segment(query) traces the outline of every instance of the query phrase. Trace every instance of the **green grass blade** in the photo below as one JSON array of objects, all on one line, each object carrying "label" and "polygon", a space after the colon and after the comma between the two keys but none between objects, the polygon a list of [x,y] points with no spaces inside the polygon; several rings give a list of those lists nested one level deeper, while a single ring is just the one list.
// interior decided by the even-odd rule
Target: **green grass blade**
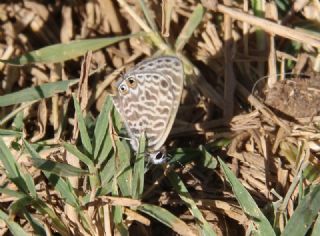
[{"label": "green grass blade", "polygon": [[187,236],[194,235],[196,234],[192,234],[192,231],[187,224],[171,213],[167,210],[158,206],[153,205],[149,204],[143,204],[136,209],[138,210],[146,214],[147,214],[155,219],[160,222],[167,226],[178,234],[181,235],[185,235]]},{"label": "green grass blade", "polygon": [[54,187],[57,192],[59,192],[63,200],[64,198],[66,202],[67,203],[77,209],[80,209],[80,205],[77,198],[75,193],[68,180],[64,180],[64,179],[54,174],[52,174],[48,172],[44,172],[45,175],[49,181]]},{"label": "green grass blade", "polygon": [[37,86],[30,88],[23,89],[19,91],[8,94],[1,96],[0,97],[0,107],[23,103],[24,102],[34,101],[50,97],[56,94],[61,92],[65,92],[69,87],[69,86],[74,84],[78,82],[78,78],[74,80],[61,81],[50,83],[48,83]]},{"label": "green grass blade", "polygon": [[2,163],[7,173],[8,178],[16,185],[21,192],[28,193],[28,189],[24,179],[21,175],[21,172],[17,163],[15,159],[1,137],[0,138],[0,160]]},{"label": "green grass blade", "polygon": [[86,52],[91,50],[94,51],[113,44],[126,39],[136,36],[142,36],[138,33],[133,35],[120,36],[109,38],[87,39],[81,40],[77,40],[62,44],[58,44],[52,45],[33,51],[27,53],[19,57],[13,59],[5,60],[0,60],[1,62],[19,66],[32,63],[54,63],[61,62],[75,58],[85,54]]},{"label": "green grass blade", "polygon": [[290,235],[291,236],[306,235],[307,232],[310,227],[318,215],[320,211],[320,185],[318,185],[309,193],[304,197],[294,212],[287,224],[282,234],[282,236],[286,236]]},{"label": "green grass blade", "polygon": [[122,223],[119,223],[115,225],[121,236],[127,236],[131,235],[129,233],[128,227],[125,225],[127,224],[125,224],[121,222]]},{"label": "green grass blade", "polygon": [[132,169],[130,163],[130,151],[129,147],[117,139],[115,142],[118,152],[118,156],[117,154],[118,159],[117,161],[119,162],[117,170],[117,177],[118,175],[117,182],[119,187],[122,194],[122,196],[126,197],[131,196],[132,190],[131,192],[132,185],[131,187],[132,181]]},{"label": "green grass blade", "polygon": [[109,117],[108,117],[113,105],[111,97],[108,96],[106,99],[101,111],[97,119],[94,132],[94,158],[97,159],[98,154],[101,149],[102,144],[105,136],[106,136],[108,128],[109,122]]},{"label": "green grass blade", "polygon": [[7,188],[0,187],[0,193],[13,197],[17,198],[21,198],[27,196],[25,193],[20,192],[12,190],[11,190]]},{"label": "green grass blade", "polygon": [[64,142],[63,145],[67,151],[74,155],[75,156],[89,168],[89,169],[94,168],[94,164],[92,160],[84,154],[74,145]]},{"label": "green grass blade", "polygon": [[35,200],[37,201],[33,201],[33,206],[43,215],[50,219],[52,227],[56,229],[61,235],[71,235],[68,228],[63,222],[49,206],[39,199]]},{"label": "green grass blade", "polygon": [[35,186],[34,181],[31,175],[27,170],[23,169],[23,174],[24,172],[23,176],[29,192],[32,197],[35,198],[37,197],[36,187]]},{"label": "green grass blade", "polygon": [[316,236],[320,235],[320,215],[318,215],[317,219],[314,225],[311,236]]},{"label": "green grass blade", "polygon": [[100,173],[101,185],[101,187],[99,195],[105,195],[112,192],[112,186],[113,182],[112,179],[115,175],[116,177],[115,170],[115,155],[112,155],[112,156],[105,165]]},{"label": "green grass blade", "polygon": [[92,154],[92,146],[87,129],[86,127],[84,118],[81,112],[80,105],[74,95],[73,97],[74,104],[76,115],[77,117],[80,134],[81,140],[84,147],[89,154]]},{"label": "green grass blade", "polygon": [[22,198],[20,198],[16,200],[12,203],[11,204],[9,208],[10,214],[15,215],[22,213],[26,208],[27,206],[32,205],[32,200],[33,200],[30,196],[26,196]]},{"label": "green grass blade", "polygon": [[204,166],[205,167],[213,170],[216,169],[217,165],[218,165],[218,161],[208,152],[204,146],[200,146],[200,150],[201,150],[203,154],[203,158],[201,158],[201,166]]},{"label": "green grass blade", "polygon": [[45,171],[61,176],[81,176],[89,174],[90,173],[86,170],[85,170],[72,166],[68,164],[55,162],[50,160],[46,160],[42,159],[39,155],[29,143],[24,140],[23,141],[25,146],[31,156],[31,160],[34,166],[39,169]]},{"label": "green grass blade", "polygon": [[232,172],[223,161],[219,158],[217,158],[225,175],[232,188],[235,195],[243,210],[248,217],[254,222],[255,226],[255,232],[254,230],[255,235],[275,235],[275,233],[269,221],[268,220],[260,210],[254,200],[248,192],[241,184],[240,182]]},{"label": "green grass blade", "polygon": [[203,6],[200,4],[197,5],[197,6],[190,17],[187,22],[184,26],[178,37],[176,41],[175,46],[176,51],[181,51],[192,35],[195,30],[198,26],[202,20],[205,11]]},{"label": "green grass blade", "polygon": [[23,230],[24,229],[12,220],[10,218],[5,212],[0,209],[0,219],[4,221],[8,227],[13,236],[27,236],[29,235]]},{"label": "green grass blade", "polygon": [[102,165],[103,162],[105,162],[110,153],[110,152],[112,149],[112,141],[110,135],[107,134],[104,139],[103,141],[102,148],[99,154],[98,155],[97,160],[98,158],[98,166]]},{"label": "green grass blade", "polygon": [[185,202],[189,210],[196,219],[199,223],[200,221],[199,227],[201,228],[202,234],[203,235],[212,235],[212,236],[216,235],[209,224],[202,215],[201,211],[200,211],[196,205],[196,204],[192,198],[183,182],[179,176],[175,173],[171,171],[168,177],[171,184],[178,193],[180,198]]},{"label": "green grass blade", "polygon": [[22,132],[13,130],[4,129],[0,129],[0,136],[15,136],[20,137],[22,136]]},{"label": "green grass blade", "polygon": [[132,194],[131,194],[133,198],[137,199],[140,197],[143,192],[144,186],[144,176],[145,172],[144,170],[145,158],[145,154],[146,140],[145,135],[142,135],[139,142],[139,147],[136,157],[133,170],[132,192]]},{"label": "green grass blade", "polygon": [[46,232],[42,222],[41,223],[28,212],[26,210],[24,213],[24,216],[28,221],[32,227],[34,231],[35,235],[45,236],[46,234]]}]

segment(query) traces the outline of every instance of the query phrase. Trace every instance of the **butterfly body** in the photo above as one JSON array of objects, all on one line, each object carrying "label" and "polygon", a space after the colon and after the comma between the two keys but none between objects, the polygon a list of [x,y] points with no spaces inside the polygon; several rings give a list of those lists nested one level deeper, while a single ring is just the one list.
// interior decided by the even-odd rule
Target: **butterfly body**
[{"label": "butterfly body", "polygon": [[147,140],[147,150],[149,157],[153,163],[161,163],[163,156],[159,157],[158,153],[160,153],[172,127],[180,102],[183,86],[183,78],[184,76],[182,63],[178,58],[170,56],[164,56],[147,60],[140,63],[135,67],[124,75],[117,85],[118,91],[117,95],[113,99],[114,105],[120,114],[124,122],[129,135],[131,139],[131,146],[136,152],[138,148],[139,139],[144,132]]}]

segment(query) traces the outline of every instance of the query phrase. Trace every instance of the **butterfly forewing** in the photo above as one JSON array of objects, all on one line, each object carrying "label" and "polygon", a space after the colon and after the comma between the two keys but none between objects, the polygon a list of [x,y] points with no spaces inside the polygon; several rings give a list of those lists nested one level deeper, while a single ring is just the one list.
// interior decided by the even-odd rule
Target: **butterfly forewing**
[{"label": "butterfly forewing", "polygon": [[139,138],[144,131],[148,142],[148,151],[155,151],[161,148],[165,141],[172,127],[178,108],[180,101],[183,85],[183,69],[182,64],[178,58],[167,56],[147,60],[140,63],[132,70],[125,74],[123,80],[119,82],[118,86],[119,94],[114,99],[114,103],[122,118],[129,134],[132,139],[131,144],[134,150],[137,150],[137,145]]}]

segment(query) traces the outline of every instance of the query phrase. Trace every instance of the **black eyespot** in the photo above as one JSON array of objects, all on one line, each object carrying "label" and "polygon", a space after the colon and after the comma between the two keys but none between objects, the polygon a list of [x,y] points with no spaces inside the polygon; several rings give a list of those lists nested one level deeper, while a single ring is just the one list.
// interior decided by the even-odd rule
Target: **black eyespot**
[{"label": "black eyespot", "polygon": [[155,157],[156,160],[159,160],[163,158],[164,154],[162,152],[158,152],[156,156]]},{"label": "black eyespot", "polygon": [[137,86],[137,82],[135,77],[131,76],[127,78],[126,81],[127,85],[131,88],[135,88]]},{"label": "black eyespot", "polygon": [[128,78],[129,85],[130,84],[131,84],[135,83],[135,79],[134,81],[133,77],[132,77]]},{"label": "black eyespot", "polygon": [[128,88],[126,84],[121,84],[118,89],[121,94],[124,94],[128,92]]}]

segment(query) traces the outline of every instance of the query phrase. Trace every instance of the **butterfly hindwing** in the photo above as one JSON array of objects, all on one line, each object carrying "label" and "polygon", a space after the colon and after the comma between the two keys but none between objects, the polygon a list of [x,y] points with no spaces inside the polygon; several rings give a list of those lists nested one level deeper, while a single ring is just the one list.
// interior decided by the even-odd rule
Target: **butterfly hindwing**
[{"label": "butterfly hindwing", "polygon": [[145,132],[148,143],[147,147],[149,151],[155,151],[161,148],[167,138],[172,126],[179,106],[183,84],[183,70],[181,61],[175,57],[166,56],[148,60],[138,64],[134,69],[125,74],[123,79],[118,86],[119,94],[113,99],[115,106],[119,112],[126,126],[128,133],[133,140],[131,143],[134,150],[137,150],[137,144],[142,132]]}]

